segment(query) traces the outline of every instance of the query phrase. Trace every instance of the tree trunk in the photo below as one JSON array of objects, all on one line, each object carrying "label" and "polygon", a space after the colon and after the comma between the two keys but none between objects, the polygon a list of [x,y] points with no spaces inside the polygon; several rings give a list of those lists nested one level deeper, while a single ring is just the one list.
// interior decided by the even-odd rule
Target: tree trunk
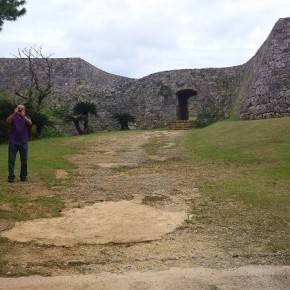
[{"label": "tree trunk", "polygon": [[42,132],[43,128],[43,126],[37,125],[36,127],[35,138],[39,138]]},{"label": "tree trunk", "polygon": [[88,120],[87,118],[84,122],[84,131],[83,129],[84,133],[88,133],[89,131],[89,129],[88,122],[89,124]]},{"label": "tree trunk", "polygon": [[128,121],[126,120],[122,120],[121,125],[121,130],[129,130]]},{"label": "tree trunk", "polygon": [[75,120],[74,122],[73,120],[76,129],[81,136],[84,132],[81,128],[79,124],[79,121]]}]

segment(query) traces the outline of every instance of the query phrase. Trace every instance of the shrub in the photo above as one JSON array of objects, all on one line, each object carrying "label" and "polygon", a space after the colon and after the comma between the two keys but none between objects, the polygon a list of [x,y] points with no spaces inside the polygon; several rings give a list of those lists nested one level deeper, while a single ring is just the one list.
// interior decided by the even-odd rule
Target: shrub
[{"label": "shrub", "polygon": [[113,119],[119,122],[121,126],[121,129],[119,130],[129,130],[129,122],[135,122],[136,118],[129,113],[127,112],[123,112],[125,113],[117,113],[113,114],[112,119]]}]

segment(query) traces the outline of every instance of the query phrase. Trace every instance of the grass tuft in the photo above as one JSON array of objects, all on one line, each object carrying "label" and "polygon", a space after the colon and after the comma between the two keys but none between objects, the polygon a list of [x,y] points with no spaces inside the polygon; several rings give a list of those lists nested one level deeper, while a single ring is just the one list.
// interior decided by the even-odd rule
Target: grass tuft
[{"label": "grass tuft", "polygon": [[156,155],[159,149],[163,147],[165,144],[160,138],[154,137],[155,138],[150,138],[149,142],[144,145],[143,147],[148,155]]}]

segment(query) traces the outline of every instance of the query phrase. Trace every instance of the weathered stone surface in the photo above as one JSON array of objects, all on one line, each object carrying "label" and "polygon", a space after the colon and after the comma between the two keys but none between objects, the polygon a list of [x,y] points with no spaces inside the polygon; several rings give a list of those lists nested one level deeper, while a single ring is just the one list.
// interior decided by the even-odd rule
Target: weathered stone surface
[{"label": "weathered stone surface", "polygon": [[252,59],[244,65],[247,67],[246,72],[248,75],[248,85],[245,81],[245,87],[238,113],[240,118],[249,119],[255,119],[284,116],[289,116],[290,112],[289,99],[287,98],[290,85],[290,80],[289,76],[290,72],[290,37],[290,18],[284,18],[278,20],[267,39]]},{"label": "weathered stone surface", "polygon": [[[254,119],[286,116],[290,116],[290,18],[282,18],[278,20],[268,38],[257,52],[247,63],[238,66],[223,68],[188,69],[159,72],[139,79],[132,79],[111,74],[98,69],[80,58],[53,58],[53,91],[48,101],[51,106],[67,105],[71,107],[78,101],[82,100],[96,102],[99,116],[93,120],[94,130],[109,130],[120,128],[111,118],[113,113],[128,112],[137,117],[135,127],[142,130],[166,125],[176,120],[191,117],[203,112],[209,108],[217,109],[227,117],[232,114],[241,119]],[[29,80],[29,75],[24,68],[25,59],[9,59],[1,58],[0,63],[0,90],[12,90],[13,86],[9,75],[13,75],[22,82]]]},{"label": "weathered stone surface", "polygon": [[73,246],[77,244],[96,244],[141,242],[161,239],[162,236],[174,230],[179,226],[181,226],[185,218],[185,213],[179,212],[170,212],[161,210],[148,206],[135,203],[131,201],[121,201],[117,202],[109,202],[99,203],[81,209],[77,208],[66,211],[62,217],[47,219],[41,219],[17,223],[13,229],[2,234],[10,239],[24,242],[31,241],[41,244],[46,244],[60,246]]}]

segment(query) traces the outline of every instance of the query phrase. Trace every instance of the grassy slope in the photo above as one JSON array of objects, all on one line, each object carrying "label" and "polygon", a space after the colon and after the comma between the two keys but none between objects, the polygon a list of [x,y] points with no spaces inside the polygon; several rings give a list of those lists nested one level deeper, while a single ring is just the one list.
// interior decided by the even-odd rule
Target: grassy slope
[{"label": "grassy slope", "polygon": [[[290,247],[289,241],[290,209],[290,118],[279,118],[266,120],[244,121],[228,121],[220,122],[203,129],[193,131],[190,136],[188,148],[194,161],[197,165],[196,179],[202,191],[210,201],[210,206],[206,207],[205,214],[194,206],[194,212],[209,222],[209,220],[217,225],[232,228],[231,235],[239,235],[243,233],[252,232],[248,240],[264,244],[274,251],[284,250],[289,251]],[[213,212],[212,207],[219,209]]]},{"label": "grassy slope", "polygon": [[[71,180],[60,180],[55,178],[55,170],[60,169],[64,169],[68,171],[75,167],[66,158],[66,157],[79,151],[81,147],[75,142],[71,142],[72,138],[57,138],[51,139],[34,140],[29,143],[29,150],[28,173],[29,182],[23,183],[19,181],[20,162],[18,153],[15,166],[16,181],[12,184],[7,183],[8,167],[7,163],[8,147],[7,143],[0,146],[0,154],[1,158],[0,169],[1,188],[0,195],[0,219],[23,220],[34,218],[54,216],[58,215],[60,210],[64,206],[59,197],[48,197],[41,194],[41,190],[46,187],[52,187],[58,185],[63,185]],[[31,191],[40,190],[35,195],[31,195]]]},{"label": "grassy slope", "polygon": [[[265,249],[277,253],[289,251],[290,199],[290,118],[282,118],[269,120],[249,121],[227,121],[214,124],[206,128],[194,130],[190,133],[188,145],[191,175],[199,187],[202,193],[200,200],[194,200],[192,208],[195,218],[191,225],[210,234],[224,235],[228,243],[228,249],[234,248],[238,250],[243,249],[247,252],[251,251],[252,245],[261,245]],[[0,219],[23,220],[34,218],[55,216],[63,206],[61,198],[56,193],[53,197],[41,196],[31,196],[30,191],[34,184],[38,186],[42,184],[52,188],[56,185],[68,185],[70,180],[56,180],[55,175],[55,169],[64,169],[68,171],[75,167],[65,159],[69,155],[81,152],[83,138],[91,138],[94,134],[81,137],[75,137],[48,139],[39,140],[30,142],[29,168],[29,182],[24,185],[18,181],[13,184],[7,184],[7,145],[0,145],[0,181],[1,185],[0,198]],[[19,170],[19,160],[15,170]],[[8,204],[11,208],[1,207]]]}]

